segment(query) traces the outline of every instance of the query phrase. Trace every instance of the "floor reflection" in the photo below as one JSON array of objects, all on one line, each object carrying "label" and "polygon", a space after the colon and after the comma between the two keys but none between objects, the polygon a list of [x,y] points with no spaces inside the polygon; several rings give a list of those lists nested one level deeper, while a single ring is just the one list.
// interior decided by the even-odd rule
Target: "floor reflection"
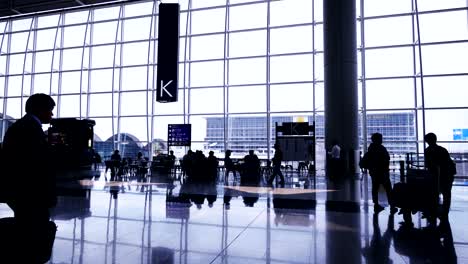
[{"label": "floor reflection", "polygon": [[[246,186],[174,181],[162,181],[146,182],[124,182],[84,181],[67,186],[62,192],[57,206],[51,214],[58,228],[50,263],[217,263],[421,263],[468,263],[468,237],[466,233],[464,219],[467,215],[466,200],[466,190],[461,187],[455,187],[453,208],[449,221],[439,221],[437,227],[427,227],[419,214],[412,215],[415,226],[400,225],[402,215],[391,215],[385,211],[378,214],[368,214],[366,201],[361,200],[360,211],[354,212],[327,210],[326,203],[327,193],[340,191],[318,188],[290,185],[285,188],[270,188],[263,186]],[[12,216],[9,208],[0,203],[0,218]]]}]

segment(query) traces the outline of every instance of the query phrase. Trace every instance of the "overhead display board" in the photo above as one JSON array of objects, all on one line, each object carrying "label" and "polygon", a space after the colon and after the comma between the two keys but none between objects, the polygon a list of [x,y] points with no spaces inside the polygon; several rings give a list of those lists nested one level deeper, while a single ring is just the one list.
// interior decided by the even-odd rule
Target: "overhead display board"
[{"label": "overhead display board", "polygon": [[190,146],[191,144],[191,124],[168,124],[168,146]]}]

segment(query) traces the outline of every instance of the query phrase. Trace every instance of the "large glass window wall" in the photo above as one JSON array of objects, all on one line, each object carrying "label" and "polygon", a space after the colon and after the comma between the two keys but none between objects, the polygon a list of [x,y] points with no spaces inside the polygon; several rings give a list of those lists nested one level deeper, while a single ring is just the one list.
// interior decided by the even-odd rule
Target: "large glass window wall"
[{"label": "large glass window wall", "polygon": [[[90,118],[96,120],[95,141],[108,144],[101,156],[108,157],[113,148],[125,149],[131,140],[150,155],[167,150],[167,124],[192,123],[194,149],[215,150],[220,157],[226,148],[233,149],[236,155],[243,156],[249,148],[261,150],[268,157],[275,138],[275,122],[294,121],[315,121],[317,126],[317,161],[324,159],[323,139],[324,99],[322,0],[207,1],[201,0],[180,0],[179,102],[167,104],[155,102],[155,86],[157,63],[158,1],[126,3],[110,6],[0,19],[0,103],[1,137],[10,123],[24,115],[24,103],[31,94],[40,92],[53,95],[58,104],[54,113],[56,117]],[[468,131],[468,90],[466,85],[468,76],[468,55],[467,1],[419,1],[405,0],[393,1],[389,4],[357,0],[357,29],[358,35],[360,130],[362,148],[367,145],[371,133],[381,132],[390,150],[396,154],[423,151],[423,133],[435,132],[454,157],[464,160],[468,151],[468,138],[463,137],[463,131]],[[175,149],[180,157],[186,149]]]}]

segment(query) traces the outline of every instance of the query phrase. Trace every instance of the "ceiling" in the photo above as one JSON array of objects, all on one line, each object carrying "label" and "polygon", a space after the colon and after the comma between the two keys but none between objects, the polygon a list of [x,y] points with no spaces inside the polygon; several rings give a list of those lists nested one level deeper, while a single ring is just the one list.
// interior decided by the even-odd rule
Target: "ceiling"
[{"label": "ceiling", "polygon": [[[65,8],[73,7],[77,7],[95,4],[118,2],[115,0],[0,0],[0,18],[8,16],[25,14],[37,12],[42,11],[46,11]],[[128,2],[127,0],[122,2]]]}]

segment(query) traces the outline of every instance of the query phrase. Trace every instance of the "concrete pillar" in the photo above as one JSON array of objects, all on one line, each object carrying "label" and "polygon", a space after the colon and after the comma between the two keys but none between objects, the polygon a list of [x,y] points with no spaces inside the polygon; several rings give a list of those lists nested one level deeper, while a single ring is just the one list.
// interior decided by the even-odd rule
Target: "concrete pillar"
[{"label": "concrete pillar", "polygon": [[324,0],[323,6],[324,28],[324,69],[325,91],[325,145],[326,151],[330,151],[334,139],[338,142],[342,150],[341,155],[343,159],[344,173],[347,177],[352,177],[355,173],[357,166],[355,157],[359,150],[358,141],[358,101],[357,78],[356,13],[356,0]]}]

